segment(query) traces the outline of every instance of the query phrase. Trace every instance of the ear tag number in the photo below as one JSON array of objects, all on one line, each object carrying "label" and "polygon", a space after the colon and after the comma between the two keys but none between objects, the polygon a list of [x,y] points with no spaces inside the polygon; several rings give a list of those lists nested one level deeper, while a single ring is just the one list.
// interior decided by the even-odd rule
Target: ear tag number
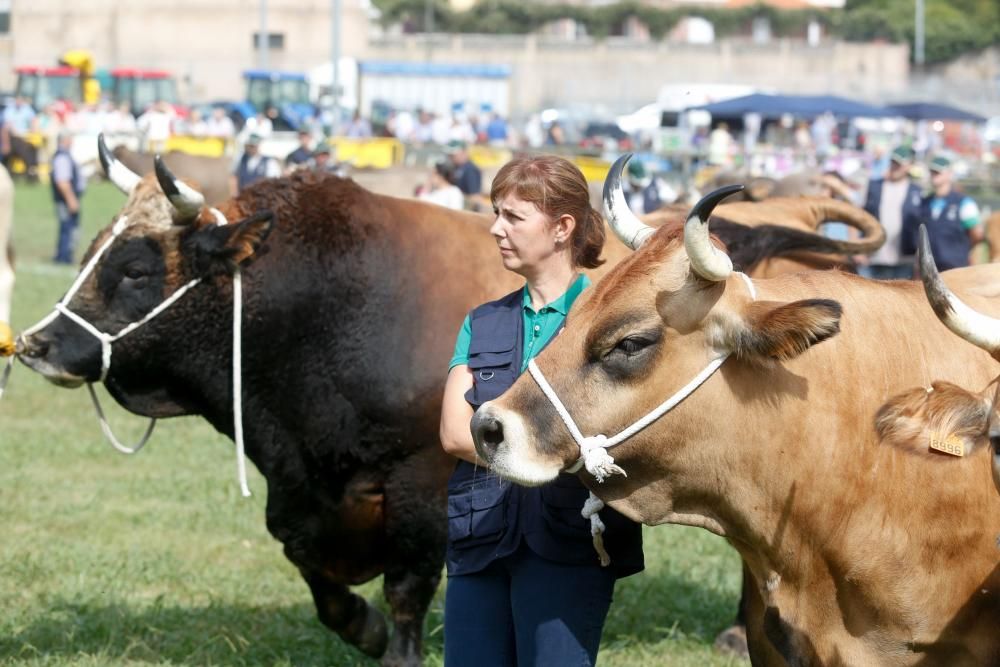
[{"label": "ear tag number", "polygon": [[930,438],[930,448],[943,453],[959,457],[963,457],[965,454],[963,441],[954,434],[949,434],[944,437],[941,433],[933,432]]}]

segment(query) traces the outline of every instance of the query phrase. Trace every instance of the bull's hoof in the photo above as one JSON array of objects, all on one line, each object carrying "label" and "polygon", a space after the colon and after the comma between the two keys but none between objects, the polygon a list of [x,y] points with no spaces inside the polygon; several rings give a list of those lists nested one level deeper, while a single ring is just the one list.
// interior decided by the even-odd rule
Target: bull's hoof
[{"label": "bull's hoof", "polygon": [[343,638],[367,655],[376,658],[382,657],[388,646],[388,630],[385,618],[381,612],[365,603],[365,612],[358,615],[352,623],[341,633]]},{"label": "bull's hoof", "polygon": [[716,638],[714,642],[714,648],[718,652],[743,658],[749,658],[749,653],[746,635],[746,630],[745,626],[737,624],[729,627],[720,633]]}]

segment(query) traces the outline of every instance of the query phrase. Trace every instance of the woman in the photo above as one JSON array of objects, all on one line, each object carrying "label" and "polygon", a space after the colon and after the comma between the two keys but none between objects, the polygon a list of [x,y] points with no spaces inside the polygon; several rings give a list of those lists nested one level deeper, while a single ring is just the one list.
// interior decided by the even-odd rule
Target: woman
[{"label": "woman", "polygon": [[601,511],[610,566],[602,567],[593,544],[589,523],[580,513],[589,493],[575,475],[563,474],[542,488],[524,488],[499,479],[476,456],[469,425],[475,408],[503,393],[562,326],[566,313],[589,281],[579,270],[599,266],[605,228],[599,214],[590,206],[587,184],[577,167],[557,156],[519,158],[505,165],[496,176],[490,193],[497,218],[491,228],[505,268],[525,278],[525,287],[473,310],[462,325],[446,384],[441,423],[442,444],[446,451],[459,459],[449,483],[448,583],[445,607],[445,661],[447,665],[593,665],[616,579],[643,570],[640,526],[608,508]]}]

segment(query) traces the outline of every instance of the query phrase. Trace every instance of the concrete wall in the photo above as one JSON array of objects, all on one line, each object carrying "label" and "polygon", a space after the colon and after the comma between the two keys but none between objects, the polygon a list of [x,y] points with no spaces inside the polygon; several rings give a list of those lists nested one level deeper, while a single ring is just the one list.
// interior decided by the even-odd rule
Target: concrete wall
[{"label": "concrete wall", "polygon": [[906,45],[878,45],[831,42],[811,48],[803,42],[784,40],[765,45],[734,39],[703,46],[663,42],[639,43],[622,39],[564,41],[537,36],[439,35],[428,39],[421,35],[372,37],[367,52],[371,58],[394,60],[430,56],[434,62],[467,62],[510,65],[513,69],[511,108],[513,115],[548,106],[565,106],[574,104],[603,105],[615,113],[630,110],[655,100],[661,85],[672,83],[726,83],[751,85],[791,93],[834,93],[876,100],[885,94],[900,94],[906,87],[909,74],[908,51]]}]

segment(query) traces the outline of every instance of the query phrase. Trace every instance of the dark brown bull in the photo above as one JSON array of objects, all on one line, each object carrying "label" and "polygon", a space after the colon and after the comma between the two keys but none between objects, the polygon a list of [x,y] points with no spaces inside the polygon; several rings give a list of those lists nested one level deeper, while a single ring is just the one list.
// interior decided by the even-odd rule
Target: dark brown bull
[{"label": "dark brown bull", "polygon": [[[231,158],[225,156],[219,157],[199,156],[172,150],[162,156],[165,164],[172,172],[182,174],[199,188],[209,205],[218,204],[230,198],[229,182],[233,166]],[[113,149],[113,156],[132,172],[138,174],[148,174],[154,171],[154,155],[133,151],[123,146],[118,146]]]}]

